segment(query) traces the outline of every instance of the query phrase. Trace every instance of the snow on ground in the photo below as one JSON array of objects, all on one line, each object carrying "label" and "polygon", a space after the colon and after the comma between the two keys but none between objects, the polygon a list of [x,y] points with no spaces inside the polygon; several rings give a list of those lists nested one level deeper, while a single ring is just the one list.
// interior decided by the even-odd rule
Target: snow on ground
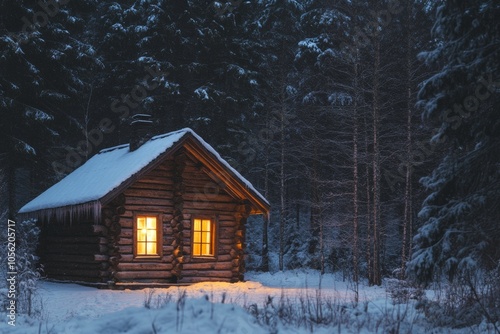
[{"label": "snow on ground", "polygon": [[85,334],[90,333],[193,333],[201,331],[208,333],[259,333],[261,328],[250,315],[243,309],[230,304],[214,304],[204,299],[187,299],[182,306],[175,302],[167,304],[165,308],[148,310],[143,307],[129,307],[103,316],[95,320],[90,320],[83,317],[77,317],[70,321],[57,324],[55,328],[57,333]]},{"label": "snow on ground", "polygon": [[[215,282],[198,283],[185,287],[173,287],[166,289],[155,289],[155,295],[170,294],[175,301],[185,290],[188,298],[202,299],[207,296],[212,301],[219,303],[225,298],[225,303],[230,303],[245,306],[255,303],[260,305],[265,302],[268,296],[279,298],[282,294],[293,299],[306,296],[315,297],[321,276],[316,272],[296,271],[273,273],[250,273],[246,275],[246,282],[231,283]],[[46,313],[45,318],[52,322],[64,321],[77,315],[87,317],[94,318],[130,307],[143,307],[145,300],[150,289],[136,290],[104,290],[72,284],[41,282],[39,292]],[[332,298],[342,302],[348,303],[354,300],[354,292],[347,282],[339,281],[335,275],[324,275],[321,284],[322,296],[326,298]],[[361,291],[359,300],[371,300],[379,298],[385,299],[386,294],[385,289],[378,287],[373,287]]]},{"label": "snow on ground", "polygon": [[[201,331],[205,334],[214,333],[234,333],[253,334],[274,332],[287,333],[384,333],[395,326],[403,333],[456,333],[449,329],[429,329],[422,317],[411,304],[394,305],[389,298],[385,288],[360,285],[358,307],[353,306],[355,294],[352,283],[342,281],[339,276],[330,274],[321,276],[315,271],[289,271],[276,273],[250,273],[246,275],[247,281],[232,284],[216,282],[199,283],[186,287],[174,287],[166,289],[121,290],[104,290],[72,284],[40,282],[39,297],[44,306],[42,314],[32,318],[19,315],[16,327],[9,326],[6,321],[0,322],[0,333],[52,333],[83,333],[196,333]],[[300,312],[289,314],[294,325],[275,319],[281,301],[300,311],[300,307],[312,309],[311,315],[317,314],[315,307],[319,291],[325,307],[321,311],[335,316],[340,324],[334,328],[319,324],[298,326]],[[144,307],[149,295],[151,309]]]}]

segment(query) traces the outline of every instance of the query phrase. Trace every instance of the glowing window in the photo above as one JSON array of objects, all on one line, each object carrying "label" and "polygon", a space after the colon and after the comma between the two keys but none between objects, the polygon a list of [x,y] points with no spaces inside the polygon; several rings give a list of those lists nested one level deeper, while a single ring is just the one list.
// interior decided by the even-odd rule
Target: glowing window
[{"label": "glowing window", "polygon": [[136,224],[136,255],[158,255],[158,243],[157,222],[157,218],[152,216],[137,216]]},{"label": "glowing window", "polygon": [[214,256],[215,227],[213,223],[210,219],[193,219],[193,241],[192,256]]}]

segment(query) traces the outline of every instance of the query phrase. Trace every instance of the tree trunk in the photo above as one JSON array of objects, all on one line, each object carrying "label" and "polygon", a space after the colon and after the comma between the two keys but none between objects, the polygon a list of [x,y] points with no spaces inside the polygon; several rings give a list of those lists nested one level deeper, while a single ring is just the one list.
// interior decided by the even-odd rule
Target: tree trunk
[{"label": "tree trunk", "polygon": [[[310,229],[312,238],[309,244],[309,252],[311,256],[315,256],[318,249],[321,253],[321,230],[320,225],[322,224],[320,220],[320,209],[321,211],[320,197],[318,165],[316,157],[318,156],[318,149],[317,147],[318,143],[315,135],[313,143],[313,160],[311,164],[312,166],[310,177],[311,189],[311,194]],[[314,262],[314,268],[318,270],[318,264]],[[321,268],[321,257],[320,259],[319,268]]]},{"label": "tree trunk", "polygon": [[[353,119],[354,123],[353,134],[353,247],[353,280],[357,283],[359,279],[358,267],[359,257],[359,248],[358,237],[359,233],[358,194],[358,118],[358,114],[357,93],[355,92],[354,104],[353,109]],[[354,87],[357,92],[358,85],[358,69],[357,58],[354,67],[354,72],[355,78]]]},{"label": "tree trunk", "polygon": [[[269,252],[268,235],[269,219],[269,215],[265,215],[263,219],[263,226],[262,247],[261,270],[265,272],[269,272]],[[265,167],[264,173],[265,171],[264,180],[264,194],[265,198],[268,198],[269,192],[269,144],[268,142],[265,152],[265,164],[264,169]],[[266,129],[269,129],[269,113],[267,113]]]},{"label": "tree trunk", "polygon": [[296,203],[296,227],[298,231],[300,228],[300,203]]},{"label": "tree trunk", "polygon": [[320,212],[319,227],[319,234],[320,254],[320,273],[323,275],[325,272],[325,264],[324,245],[324,234],[322,214]]},{"label": "tree trunk", "polygon": [[279,270],[283,272],[284,266],[283,260],[284,256],[284,251],[285,213],[285,149],[285,117],[286,107],[283,100],[282,109],[280,123],[280,183],[280,222],[279,229],[280,233],[279,246]]},{"label": "tree trunk", "polygon": [[379,130],[380,117],[379,94],[379,79],[380,57],[380,41],[379,34],[374,34],[374,53],[375,51],[373,82],[373,172],[373,253],[373,285],[381,285],[380,260],[380,163]]},{"label": "tree trunk", "polygon": [[405,278],[406,263],[409,257],[409,250],[411,247],[410,241],[411,237],[412,215],[412,108],[413,104],[412,99],[412,89],[411,85],[412,69],[412,53],[411,24],[411,6],[409,1],[406,8],[407,12],[407,23],[408,27],[406,48],[407,46],[406,61],[407,70],[406,77],[407,105],[407,127],[406,150],[406,163],[405,182],[404,205],[403,231],[402,242],[401,273],[400,278],[403,279]]},{"label": "tree trunk", "polygon": [[[367,228],[366,255],[368,277],[368,281],[371,286],[373,283],[373,274],[372,247],[372,237],[371,233],[372,229],[371,227],[372,223],[371,214],[371,193],[370,170],[370,164],[366,160],[365,167],[366,189],[366,224]],[[364,120],[365,134],[365,153],[368,158],[369,147],[368,138],[369,138],[368,129],[368,125],[365,116]]]}]

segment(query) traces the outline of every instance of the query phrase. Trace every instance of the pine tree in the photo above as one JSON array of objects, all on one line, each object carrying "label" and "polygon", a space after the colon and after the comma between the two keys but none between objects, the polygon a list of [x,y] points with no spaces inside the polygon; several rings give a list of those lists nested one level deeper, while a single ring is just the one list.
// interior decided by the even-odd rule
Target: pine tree
[{"label": "pine tree", "polygon": [[[103,53],[107,70],[101,81],[103,99],[112,97],[105,105],[108,110],[109,102],[115,118],[122,123],[126,116],[141,109],[151,111],[157,121],[156,132],[163,132],[189,126],[208,138],[222,153],[247,151],[239,147],[240,143],[247,141],[248,125],[256,116],[257,92],[261,81],[255,69],[257,63],[255,39],[249,38],[252,32],[246,29],[248,21],[252,21],[255,7],[253,3],[232,3],[231,8],[226,4],[210,1],[175,1],[150,0],[146,1],[133,1],[122,4],[110,2],[101,5],[104,14],[99,22],[102,37],[97,40]],[[153,72],[158,74],[148,86],[144,79]],[[227,142],[228,137],[233,137],[235,141]]]},{"label": "pine tree", "polygon": [[306,204],[310,209],[310,232],[313,236],[308,240],[310,256],[313,260],[316,256],[319,261],[310,261],[313,266],[324,270],[328,258],[342,246],[342,242],[338,240],[341,228],[339,223],[343,218],[343,211],[339,208],[348,204],[346,192],[347,184],[343,178],[352,179],[352,174],[348,176],[349,171],[347,155],[350,150],[349,145],[352,141],[352,134],[345,130],[353,126],[351,115],[355,92],[352,88],[353,78],[349,73],[353,66],[342,51],[342,47],[349,17],[344,6],[349,6],[345,1],[335,4],[318,1],[313,1],[301,18],[301,25],[306,37],[301,40],[296,55],[296,65],[301,74],[298,89],[300,95],[297,128],[296,132],[300,135],[300,144],[301,150],[298,155],[302,169],[299,173],[307,183],[303,188],[308,190]]},{"label": "pine tree", "polygon": [[61,4],[40,2],[34,4],[27,1],[5,2],[0,13],[0,48],[2,52],[0,59],[0,150],[7,179],[9,198],[9,217],[13,218],[18,206],[16,199],[20,192],[18,186],[25,183],[17,178],[21,167],[30,169],[35,176],[49,183],[54,173],[51,163],[54,158],[52,149],[60,142],[61,138],[75,128],[68,110],[73,107],[78,95],[87,88],[81,73],[97,65],[93,47],[71,36],[84,27],[84,22],[76,15],[71,6],[65,6]]},{"label": "pine tree", "polygon": [[456,274],[479,268],[490,268],[497,265],[500,256],[498,223],[500,216],[500,156],[498,149],[500,138],[498,75],[500,68],[500,27],[497,23],[497,18],[500,14],[500,8],[495,1],[448,1],[438,6],[433,33],[438,42],[433,50],[422,53],[422,57],[428,64],[441,66],[439,72],[423,82],[419,95],[419,104],[423,109],[424,117],[440,126],[439,131],[431,140],[447,149],[447,153],[437,168],[423,182],[430,192],[419,214],[424,222],[415,238],[415,249],[408,267],[409,273],[421,280],[428,281],[442,274],[447,274],[451,279]]},{"label": "pine tree", "polygon": [[263,159],[256,161],[264,164],[265,179],[264,183],[268,186],[274,186],[277,190],[276,194],[269,192],[271,201],[278,203],[279,213],[279,222],[274,226],[269,226],[266,220],[263,227],[265,231],[263,240],[262,269],[268,268],[269,248],[267,231],[272,229],[277,240],[278,247],[279,269],[283,270],[291,262],[287,262],[285,258],[287,251],[290,255],[298,251],[295,247],[288,248],[287,245],[297,245],[297,242],[289,244],[290,229],[286,227],[290,217],[289,210],[290,203],[288,194],[291,171],[290,151],[292,136],[292,123],[295,112],[294,108],[296,95],[296,71],[294,65],[294,49],[300,39],[301,34],[298,22],[300,14],[304,7],[303,1],[283,1],[262,1],[252,24],[246,28],[253,32],[252,37],[259,41],[257,54],[254,55],[254,60],[258,65],[256,69],[261,79],[261,85],[258,91],[259,102],[262,106],[263,111],[258,114],[258,127],[254,130],[257,137],[255,141]]}]

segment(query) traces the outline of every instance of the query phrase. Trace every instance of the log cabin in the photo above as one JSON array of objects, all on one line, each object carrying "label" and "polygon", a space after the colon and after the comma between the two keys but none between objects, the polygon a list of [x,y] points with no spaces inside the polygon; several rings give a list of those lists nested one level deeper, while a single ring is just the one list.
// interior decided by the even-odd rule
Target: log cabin
[{"label": "log cabin", "polygon": [[35,218],[40,226],[39,256],[46,277],[51,280],[76,282],[107,288],[142,286],[164,286],[209,281],[237,282],[244,279],[245,249],[245,226],[248,216],[256,214],[269,215],[269,203],[250,183],[234,169],[207,143],[189,128],[148,138],[144,123],[139,121],[130,143],[102,150],[70,174],[21,208],[20,219]]}]

